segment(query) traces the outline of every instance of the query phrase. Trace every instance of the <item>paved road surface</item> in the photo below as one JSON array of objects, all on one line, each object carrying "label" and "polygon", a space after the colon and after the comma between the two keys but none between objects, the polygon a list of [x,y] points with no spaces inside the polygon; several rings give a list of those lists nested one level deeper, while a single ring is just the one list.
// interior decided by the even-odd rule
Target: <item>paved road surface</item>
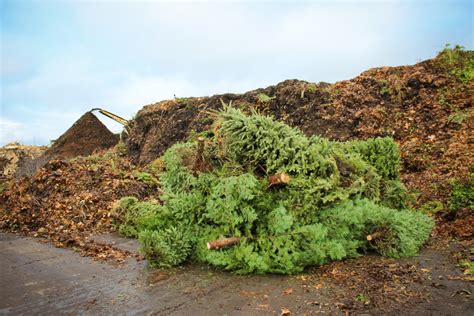
[{"label": "paved road surface", "polygon": [[[133,259],[121,266],[96,262],[89,258],[81,257],[69,249],[58,249],[49,244],[12,234],[0,233],[0,314],[17,315],[86,314],[191,315],[255,315],[280,313],[282,307],[294,305],[296,299],[304,299],[300,284],[297,280],[282,276],[265,277],[261,276],[245,277],[217,271],[205,266],[189,266],[164,272],[154,269],[147,269],[145,261],[137,262]],[[282,295],[283,290],[293,286],[296,291],[290,295]],[[303,302],[294,311],[302,310],[305,306]],[[122,245],[131,249],[130,240]]]},{"label": "paved road surface", "polygon": [[[343,314],[334,301],[334,291],[346,292],[336,283],[331,287],[315,290],[315,284],[305,283],[298,277],[273,275],[261,276],[239,276],[213,269],[203,265],[192,265],[164,271],[147,268],[145,260],[138,262],[132,259],[120,266],[94,261],[90,258],[82,257],[70,249],[60,249],[34,239],[6,233],[0,233],[0,314],[13,315],[56,315],[60,314],[87,315],[258,315],[266,314],[279,315],[283,308],[288,308],[293,315],[327,313],[335,315]],[[397,311],[390,311],[394,315],[473,315],[474,305],[472,298],[473,287],[468,282],[449,279],[451,275],[460,275],[459,269],[454,266],[453,260],[441,252],[425,249],[419,257],[406,260],[432,272],[423,282],[431,297],[429,301],[408,305],[396,304]],[[115,243],[116,247],[137,251],[137,242],[111,235],[97,236],[95,240]],[[388,311],[375,309],[368,311],[376,315],[384,314]]]}]

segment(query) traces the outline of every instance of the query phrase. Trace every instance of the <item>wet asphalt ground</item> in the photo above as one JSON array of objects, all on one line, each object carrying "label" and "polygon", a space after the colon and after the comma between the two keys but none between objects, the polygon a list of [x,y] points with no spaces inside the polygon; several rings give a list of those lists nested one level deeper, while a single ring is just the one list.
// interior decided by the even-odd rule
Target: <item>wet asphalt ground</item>
[{"label": "wet asphalt ground", "polygon": [[[343,294],[345,290],[336,284],[318,289],[316,285],[324,280],[303,281],[305,276],[256,275],[240,276],[201,265],[193,264],[173,269],[163,270],[148,268],[146,262],[130,259],[124,264],[118,265],[98,262],[82,256],[70,249],[60,249],[40,240],[9,233],[0,233],[0,315],[281,315],[290,310],[291,315],[316,314],[344,315],[346,311],[338,307],[338,302],[333,300],[335,291]],[[366,315],[474,315],[473,287],[471,282],[452,280],[451,276],[462,276],[460,270],[453,265],[453,260],[442,253],[427,249],[418,257],[405,260],[431,272],[422,284],[429,294],[429,300],[409,305],[395,304],[394,310],[372,309],[357,314]],[[137,252],[137,241],[111,235],[94,237],[98,241],[112,243],[116,247]]]},{"label": "wet asphalt ground", "polygon": [[[299,292],[299,280],[281,276],[237,276],[200,265],[195,265],[163,271],[147,268],[146,262],[133,259],[122,265],[97,262],[86,257],[81,257],[70,249],[60,249],[32,238],[6,233],[0,233],[0,314],[15,315],[97,314],[106,315],[114,314],[122,315],[244,315],[280,314],[282,308],[295,305],[295,300],[301,300],[301,308],[294,308],[294,312],[308,312],[301,309],[309,306],[304,303],[304,291]],[[133,248],[134,241],[126,240],[121,242],[119,238],[116,247]],[[287,288],[296,289],[291,295],[282,295]],[[323,307],[310,307],[316,311]],[[312,299],[319,299],[312,294]]]}]

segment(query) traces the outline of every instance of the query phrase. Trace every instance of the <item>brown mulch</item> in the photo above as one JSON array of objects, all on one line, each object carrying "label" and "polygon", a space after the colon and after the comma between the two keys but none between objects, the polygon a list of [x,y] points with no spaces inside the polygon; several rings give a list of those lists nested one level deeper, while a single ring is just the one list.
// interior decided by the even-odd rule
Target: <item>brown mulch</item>
[{"label": "brown mulch", "polygon": [[96,152],[99,152],[113,147],[119,142],[120,136],[112,133],[95,115],[90,112],[86,112],[65,132],[49,147],[47,148],[41,156],[28,160],[27,162],[17,166],[18,170],[16,175],[21,176],[28,176],[32,175],[49,161],[55,159],[59,159],[63,160],[70,159],[81,156],[88,156]]},{"label": "brown mulch", "polygon": [[87,156],[93,154],[94,152],[110,148],[116,145],[119,141],[119,137],[111,132],[107,128],[95,115],[90,112],[86,112],[83,116],[76,121],[65,133],[61,135],[45,153],[45,156],[51,159],[68,159],[80,156]]},{"label": "brown mulch", "polygon": [[82,254],[101,259],[113,259],[117,261],[122,261],[133,254],[108,245],[95,242],[90,239],[91,235],[100,233],[113,231],[113,220],[110,213],[115,202],[119,199],[126,196],[134,196],[141,199],[145,199],[156,194],[156,187],[139,181],[133,175],[132,171],[136,168],[125,158],[112,151],[84,158],[78,158],[71,161],[53,160],[49,162],[32,177],[25,177],[18,181],[11,182],[8,190],[0,195],[0,228],[4,230],[18,232],[31,236],[50,239],[58,247],[73,247]]},{"label": "brown mulch", "polygon": [[463,241],[468,240],[474,241],[474,212],[466,208],[452,213],[449,213],[442,218],[438,221],[438,225],[434,229],[432,235],[437,238],[448,239],[452,238]]}]

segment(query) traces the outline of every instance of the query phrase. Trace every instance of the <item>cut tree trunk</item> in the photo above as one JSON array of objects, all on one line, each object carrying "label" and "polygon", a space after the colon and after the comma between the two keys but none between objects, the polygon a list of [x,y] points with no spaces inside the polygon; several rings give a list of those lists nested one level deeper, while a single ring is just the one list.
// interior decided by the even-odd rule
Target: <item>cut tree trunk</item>
[{"label": "cut tree trunk", "polygon": [[241,241],[242,238],[240,237],[228,237],[230,238],[226,238],[210,241],[207,244],[207,248],[210,249],[218,249],[229,246],[237,244]]},{"label": "cut tree trunk", "polygon": [[383,232],[375,232],[369,235],[367,235],[367,239],[368,241],[372,241],[379,238],[383,236]]},{"label": "cut tree trunk", "polygon": [[284,184],[288,184],[290,182],[291,178],[287,173],[277,173],[273,175],[270,175],[268,178],[269,186]]},{"label": "cut tree trunk", "polygon": [[195,173],[198,171],[206,171],[210,169],[209,165],[206,161],[204,157],[205,140],[202,136],[197,139],[197,144],[196,155],[194,161],[194,163],[192,169]]}]

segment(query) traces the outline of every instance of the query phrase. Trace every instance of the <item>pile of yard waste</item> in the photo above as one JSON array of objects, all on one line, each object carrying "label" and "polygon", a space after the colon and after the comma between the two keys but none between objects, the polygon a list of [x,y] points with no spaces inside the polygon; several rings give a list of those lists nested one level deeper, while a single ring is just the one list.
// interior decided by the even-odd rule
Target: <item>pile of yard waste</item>
[{"label": "pile of yard waste", "polygon": [[452,180],[464,182],[474,170],[474,110],[472,97],[474,73],[474,52],[456,46],[444,48],[435,58],[407,66],[373,68],[352,79],[331,84],[325,83],[313,83],[297,80],[288,80],[267,88],[254,90],[243,94],[228,94],[205,97],[177,98],[149,105],[140,110],[130,125],[130,135],[126,142],[131,159],[136,163],[143,164],[150,163],[176,142],[185,140],[194,133],[209,129],[213,121],[206,113],[210,110],[222,109],[221,99],[226,103],[232,102],[234,106],[248,111],[253,109],[300,129],[308,136],[317,135],[340,141],[390,136],[399,144],[402,160],[402,180],[417,197],[417,206],[426,208],[429,212],[453,213],[449,200],[454,188]]},{"label": "pile of yard waste", "polygon": [[[458,47],[447,47],[437,57],[409,66],[373,68],[352,79],[333,84],[288,80],[273,86],[240,94],[229,94],[195,98],[177,98],[146,106],[130,121],[129,134],[122,143],[111,149],[118,140],[91,112],[86,113],[45,152],[43,148],[29,150],[21,170],[22,179],[11,179],[10,158],[0,160],[0,166],[6,165],[8,177],[0,177],[0,229],[51,239],[57,246],[73,247],[88,255],[109,258],[122,258],[130,255],[91,241],[91,234],[114,231],[113,218],[117,218],[118,229],[125,235],[139,237],[151,263],[158,265],[174,265],[187,260],[201,261],[242,273],[271,271],[285,273],[299,271],[305,266],[354,256],[365,251],[374,251],[393,257],[413,254],[428,236],[432,221],[422,214],[408,210],[415,208],[435,219],[438,224],[432,235],[445,241],[453,237],[472,242],[474,229],[474,109],[471,103],[474,72],[474,52]],[[257,115],[247,117],[235,109],[272,116],[276,121]],[[234,108],[220,112],[230,102]]]},{"label": "pile of yard waste", "polygon": [[18,143],[11,143],[6,145],[0,149],[0,184],[4,183],[14,177],[18,178],[32,175],[49,161],[55,159],[69,159],[81,156],[88,156],[96,152],[111,148],[117,144],[119,140],[119,136],[112,133],[95,115],[90,112],[86,112],[64,133],[49,147],[45,146],[25,146]]},{"label": "pile of yard waste", "polygon": [[61,135],[45,153],[45,156],[51,159],[68,159],[80,156],[87,156],[92,154],[96,151],[107,149],[116,145],[119,140],[119,136],[112,133],[95,115],[90,112],[87,112],[76,121],[65,133]]},{"label": "pile of yard waste", "polygon": [[[82,116],[48,148],[31,146],[32,150],[21,145],[15,152],[23,153],[25,148],[32,154],[19,156],[27,158],[11,160],[4,169],[17,177],[26,176],[15,180],[10,176],[0,180],[0,228],[4,230],[18,232],[33,236],[47,238],[59,247],[73,247],[83,254],[103,259],[114,259],[121,260],[131,254],[104,244],[98,243],[91,239],[92,235],[113,230],[110,212],[115,201],[125,196],[133,196],[144,198],[156,195],[156,184],[141,173],[128,159],[123,144],[115,146],[119,140],[118,135],[114,135],[93,113],[87,112]],[[5,153],[11,155],[12,146],[6,146]]]},{"label": "pile of yard waste", "polygon": [[151,264],[164,267],[178,265],[188,260],[203,262],[240,273],[293,273],[302,271],[305,266],[323,264],[330,261],[356,256],[366,251],[373,251],[391,257],[413,256],[429,236],[434,221],[424,214],[410,209],[410,198],[400,179],[400,155],[397,144],[389,137],[358,141],[338,142],[315,136],[307,137],[300,130],[254,112],[249,117],[236,108],[224,106],[223,110],[215,113],[213,128],[196,135],[186,142],[175,144],[147,167],[160,178],[161,203],[142,201],[133,197],[123,198],[115,209],[119,230],[124,235],[139,238],[143,252]]},{"label": "pile of yard waste", "polygon": [[109,151],[86,157],[79,157],[68,161],[58,160],[52,160],[30,177],[24,177],[19,180],[5,183],[5,192],[0,193],[0,228],[4,230],[22,233],[31,236],[46,238],[52,241],[59,247],[73,247],[83,254],[103,259],[115,259],[120,260],[132,254],[114,248],[109,245],[97,243],[90,238],[92,235],[113,230],[110,211],[117,200],[125,196],[134,196],[141,199],[156,195],[156,184],[140,172],[126,158],[122,147],[118,146]]}]

